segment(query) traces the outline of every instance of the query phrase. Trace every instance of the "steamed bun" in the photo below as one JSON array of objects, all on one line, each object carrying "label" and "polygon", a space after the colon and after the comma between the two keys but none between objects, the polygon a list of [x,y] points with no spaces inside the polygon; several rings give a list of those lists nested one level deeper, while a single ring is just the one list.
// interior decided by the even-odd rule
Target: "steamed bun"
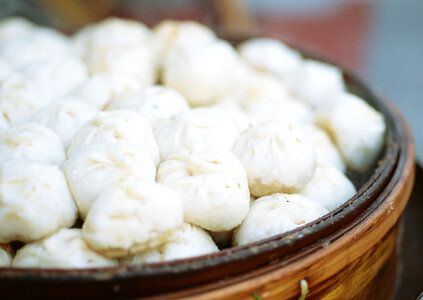
[{"label": "steamed bun", "polygon": [[364,172],[374,163],[384,144],[384,140],[386,128],[383,115],[377,111],[360,98],[351,94],[346,93],[338,95],[336,105],[322,112],[318,117],[318,123],[329,132],[343,156],[348,167],[359,172]]},{"label": "steamed bun", "polygon": [[33,122],[39,123],[54,130],[62,139],[66,147],[67,147],[74,135],[83,125],[96,116],[97,112],[98,111],[83,103],[78,101],[73,101],[68,98],[54,103],[39,111],[32,119]]},{"label": "steamed bun", "polygon": [[258,197],[275,193],[290,193],[298,191],[306,185],[314,175],[316,155],[313,147],[301,129],[291,124],[280,121],[273,121],[259,124],[249,128],[240,135],[234,144],[233,151],[240,160],[247,172],[249,186],[251,194]]},{"label": "steamed bun", "polygon": [[151,86],[137,92],[135,92],[118,97],[108,106],[108,110],[119,109],[127,109],[136,111],[147,120],[150,124],[152,126],[158,122],[169,118],[176,114],[188,111],[190,108],[185,98],[176,91],[168,87],[162,86]]},{"label": "steamed bun", "polygon": [[316,170],[313,178],[299,193],[307,197],[311,200],[318,202],[323,206],[330,211],[335,209],[341,205],[355,194],[356,190],[354,186],[348,178],[334,166],[323,164],[317,164]]},{"label": "steamed bun", "polygon": [[128,178],[132,178],[154,182],[156,170],[154,163],[148,155],[142,150],[135,146],[125,142],[120,142],[113,145],[98,143],[91,144],[80,149],[65,162],[63,169],[71,191],[79,210],[81,218],[84,220],[96,198],[108,187],[112,184],[119,182]]},{"label": "steamed bun", "polygon": [[280,41],[275,39],[267,38],[255,38],[242,43],[239,47],[240,56],[248,63],[255,68],[261,71],[267,71],[283,79],[290,76],[299,69],[302,63],[302,58],[299,52],[290,48]]},{"label": "steamed bun", "polygon": [[298,194],[274,194],[272,195],[263,197],[254,201],[246,218],[240,226],[235,230],[233,240],[235,246],[243,245],[284,233],[306,224],[320,217],[329,211],[319,203]]},{"label": "steamed bun", "polygon": [[48,237],[41,240],[26,244],[25,246],[18,250],[12,264],[13,267],[22,268],[86,268],[113,267],[118,265],[118,261],[113,259],[107,258],[98,253],[90,248],[82,238],[82,231],[79,229],[63,229]]},{"label": "steamed bun", "polygon": [[26,160],[13,160],[0,164],[0,229],[0,242],[5,243],[18,240],[25,242],[29,242],[42,238],[51,234],[62,228],[71,227],[75,222],[77,215],[77,210],[70,193],[64,176],[61,170],[56,166],[39,164],[35,162]]},{"label": "steamed bun", "polygon": [[329,164],[337,168],[342,172],[345,173],[346,169],[345,163],[341,155],[329,136],[325,131],[316,126],[310,124],[302,127],[305,133],[312,144],[315,150],[316,154],[316,159],[317,163]]},{"label": "steamed bun", "polygon": [[27,159],[36,161],[45,164],[53,164],[61,167],[66,158],[64,146],[60,137],[52,130],[40,124],[34,123],[25,123],[27,124],[17,125],[2,133],[0,133],[0,162],[15,159]]},{"label": "steamed bun", "polygon": [[248,213],[250,197],[249,196],[247,176],[240,162],[230,151],[222,152],[209,151],[196,154],[191,154],[186,151],[181,151],[180,153],[170,156],[167,161],[163,162],[160,166],[157,173],[157,181],[173,189],[178,192],[184,205],[184,220],[208,230],[217,232],[230,230],[240,224]]},{"label": "steamed bun", "polygon": [[226,114],[221,110],[214,108],[199,108],[175,115],[169,119],[157,124],[154,129],[154,133],[160,150],[162,161],[166,160],[168,156],[183,148],[187,149],[190,153],[195,153],[210,149],[231,150],[232,146],[240,131],[236,121]]},{"label": "steamed bun", "polygon": [[147,153],[156,165],[159,163],[160,159],[159,149],[150,126],[138,113],[128,110],[116,110],[98,113],[98,116],[90,121],[85,125],[75,134],[70,143],[67,152],[69,158],[79,149],[87,145],[94,143],[104,143],[113,145],[123,141],[130,143]]},{"label": "steamed bun", "polygon": [[219,251],[217,247],[207,232],[196,226],[188,223],[184,223],[183,226],[174,231],[168,242],[157,248],[141,252],[131,256],[123,258],[121,262],[125,265],[130,265],[152,263],[160,262],[193,257],[207,254]]},{"label": "steamed bun", "polygon": [[194,41],[177,43],[168,52],[163,63],[163,83],[181,93],[192,107],[211,105],[230,92],[238,83],[241,70],[241,64],[236,52],[229,43],[220,40],[213,42],[202,42]]},{"label": "steamed bun", "polygon": [[172,236],[173,232],[183,224],[183,208],[178,193],[160,184],[153,182],[128,180],[114,185],[102,193],[94,203],[83,226],[83,237],[91,247],[109,257],[121,257],[157,247],[167,242]]}]

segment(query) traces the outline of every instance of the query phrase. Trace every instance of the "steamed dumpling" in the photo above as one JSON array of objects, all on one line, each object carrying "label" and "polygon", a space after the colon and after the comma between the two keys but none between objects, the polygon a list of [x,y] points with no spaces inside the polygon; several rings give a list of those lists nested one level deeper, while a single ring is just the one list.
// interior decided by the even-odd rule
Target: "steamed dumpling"
[{"label": "steamed dumpling", "polygon": [[167,242],[172,237],[173,231],[181,226],[183,222],[183,209],[181,201],[176,192],[160,184],[153,182],[129,180],[114,185],[102,193],[94,203],[83,226],[83,237],[90,246],[109,257],[121,257],[157,247]]},{"label": "steamed dumpling", "polygon": [[121,109],[127,109],[136,111],[148,121],[152,127],[158,122],[169,118],[176,114],[188,111],[190,108],[184,97],[174,90],[170,88],[162,86],[151,86],[137,92],[135,92],[118,97],[108,106],[108,110]]},{"label": "steamed dumpling", "polygon": [[196,41],[184,42],[180,42],[173,46],[168,52],[164,60],[163,67],[163,83],[181,93],[192,107],[211,105],[230,92],[238,83],[241,70],[240,62],[236,52],[229,43],[220,40],[213,42],[200,42]]},{"label": "steamed dumpling", "polygon": [[45,164],[53,164],[61,167],[66,158],[64,146],[60,137],[52,130],[40,124],[34,123],[28,123],[15,126],[0,134],[0,162],[15,159],[24,159],[33,160]]},{"label": "steamed dumpling", "polygon": [[182,148],[187,149],[190,153],[195,153],[210,149],[231,150],[232,146],[240,131],[236,122],[227,114],[218,109],[212,108],[199,108],[175,115],[168,120],[163,121],[154,128],[154,133],[160,149],[162,161],[167,159],[167,157]]},{"label": "steamed dumpling", "polygon": [[193,257],[207,254],[219,251],[216,245],[207,232],[196,226],[185,222],[182,227],[174,231],[172,236],[168,242],[157,248],[138,253],[132,256],[126,257],[121,260],[124,265],[130,265],[152,263],[160,262]]},{"label": "steamed dumpling", "polygon": [[87,268],[110,267],[118,266],[118,260],[107,258],[90,248],[82,238],[82,229],[63,229],[44,239],[27,244],[17,251],[15,258],[13,259],[12,266],[16,268],[68,268]]},{"label": "steamed dumpling", "polygon": [[208,230],[218,232],[230,230],[240,224],[248,212],[250,199],[249,195],[248,186],[247,175],[240,162],[231,152],[204,152],[196,154],[191,154],[186,151],[182,151],[179,153],[171,156],[164,162],[160,166],[157,173],[157,181],[173,189],[178,192],[184,205],[184,213],[185,221],[196,225]]},{"label": "steamed dumpling", "polygon": [[348,178],[334,166],[322,164],[317,164],[316,170],[313,178],[299,193],[307,197],[311,200],[318,202],[330,211],[335,209],[341,205],[355,194],[356,190],[354,186]]},{"label": "steamed dumpling", "polygon": [[159,149],[150,126],[138,113],[128,110],[115,110],[113,111],[101,112],[98,116],[90,121],[79,130],[72,139],[68,148],[67,153],[69,158],[79,149],[87,145],[94,143],[104,143],[112,145],[122,141],[130,143],[138,147],[150,156],[156,165],[159,163],[160,159]]},{"label": "steamed dumpling", "polygon": [[247,172],[249,186],[251,194],[258,197],[275,193],[290,193],[298,191],[302,188],[310,181],[314,174],[316,157],[314,149],[303,132],[298,128],[292,124],[279,121],[262,123],[247,129],[239,136],[234,145],[233,150],[235,154],[241,161]]},{"label": "steamed dumpling", "polygon": [[63,169],[71,191],[79,210],[81,218],[84,220],[92,205],[99,195],[108,187],[113,184],[129,178],[144,180],[154,182],[156,170],[154,163],[148,155],[142,150],[135,146],[125,142],[121,142],[113,145],[98,143],[94,143],[84,147],[75,152],[65,163]]},{"label": "steamed dumpling", "polygon": [[39,123],[54,130],[62,139],[66,147],[67,147],[76,132],[85,124],[97,115],[97,111],[84,103],[77,101],[72,101],[72,99],[64,99],[52,104],[41,110],[35,115],[32,121]]},{"label": "steamed dumpling", "polygon": [[348,167],[357,171],[364,172],[374,163],[384,144],[384,139],[386,128],[383,115],[377,111],[360,98],[351,94],[345,93],[338,96],[336,105],[326,110],[320,114],[318,118],[319,124],[329,132],[343,156]]},{"label": "steamed dumpling", "polygon": [[320,217],[329,211],[320,204],[301,195],[295,194],[274,194],[272,195],[263,197],[254,201],[251,207],[248,215],[241,225],[235,230],[233,239],[234,246],[238,246],[250,243],[284,233],[306,224]]},{"label": "steamed dumpling", "polygon": [[39,164],[35,162],[27,160],[12,160],[11,161],[0,163],[0,243],[5,243],[18,240],[25,242],[29,242],[42,238],[51,234],[62,228],[67,228],[73,225],[77,216],[77,210],[70,193],[64,176],[61,170],[56,166]]}]

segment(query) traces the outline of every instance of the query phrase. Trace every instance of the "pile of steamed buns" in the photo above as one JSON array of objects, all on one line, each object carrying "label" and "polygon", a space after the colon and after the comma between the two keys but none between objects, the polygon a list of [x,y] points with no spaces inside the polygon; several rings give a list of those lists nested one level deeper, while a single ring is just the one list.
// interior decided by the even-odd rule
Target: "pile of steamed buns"
[{"label": "pile of steamed buns", "polygon": [[[265,38],[249,40],[235,49],[227,42],[218,38],[208,27],[192,22],[163,21],[151,30],[139,22],[112,18],[86,27],[69,37],[49,28],[39,27],[23,19],[10,18],[0,22],[0,266],[36,268],[87,268],[159,262],[213,253],[224,247],[243,245],[289,231],[316,219],[341,205],[356,193],[356,188],[344,174],[347,168],[363,173],[373,164],[384,143],[385,125],[383,116],[358,97],[347,92],[339,69],[331,65],[303,58],[300,53],[275,40]],[[9,244],[17,241],[24,245],[17,250]]]}]

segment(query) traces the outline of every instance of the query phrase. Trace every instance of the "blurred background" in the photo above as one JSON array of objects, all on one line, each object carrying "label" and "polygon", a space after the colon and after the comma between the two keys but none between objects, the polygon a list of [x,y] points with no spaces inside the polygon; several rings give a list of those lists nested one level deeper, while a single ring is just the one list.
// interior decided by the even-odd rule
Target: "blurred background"
[{"label": "blurred background", "polygon": [[0,19],[12,15],[22,15],[37,23],[55,27],[69,34],[89,23],[100,20],[110,15],[138,19],[150,26],[165,18],[182,19],[193,19],[212,27],[225,37],[244,37],[252,34],[278,37],[289,43],[331,60],[353,71],[364,79],[379,92],[385,94],[401,108],[412,128],[416,142],[418,161],[423,162],[423,117],[421,117],[423,96],[423,0],[222,0],[207,1],[193,0],[23,0],[0,0]]}]

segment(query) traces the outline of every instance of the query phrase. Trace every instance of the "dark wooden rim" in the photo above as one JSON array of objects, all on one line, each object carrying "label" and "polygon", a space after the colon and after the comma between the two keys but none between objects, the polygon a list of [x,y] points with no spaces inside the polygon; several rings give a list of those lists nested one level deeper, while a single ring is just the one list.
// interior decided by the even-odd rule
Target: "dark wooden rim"
[{"label": "dark wooden rim", "polygon": [[[386,143],[383,154],[374,172],[354,196],[342,206],[317,220],[289,232],[248,245],[226,249],[214,254],[175,261],[137,266],[126,266],[107,268],[73,270],[57,269],[24,269],[0,268],[0,281],[7,282],[70,283],[74,282],[87,283],[116,283],[128,284],[132,282],[143,283],[137,288],[145,294],[171,289],[177,289],[215,279],[240,273],[272,262],[293,253],[326,237],[341,229],[366,210],[373,203],[377,205],[375,201],[379,195],[387,186],[397,165],[399,157],[408,154],[403,147],[408,147],[405,139],[401,116],[393,104],[382,97],[378,97],[353,75],[348,72],[344,72],[345,81],[351,92],[360,96],[384,115],[387,123]],[[92,287],[99,287],[95,284]]]}]

